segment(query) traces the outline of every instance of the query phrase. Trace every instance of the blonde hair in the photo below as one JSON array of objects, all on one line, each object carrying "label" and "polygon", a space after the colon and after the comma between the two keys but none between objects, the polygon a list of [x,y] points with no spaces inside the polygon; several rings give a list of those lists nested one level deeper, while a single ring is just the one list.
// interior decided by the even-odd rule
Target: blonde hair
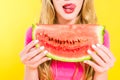
[{"label": "blonde hair", "polygon": [[[82,8],[78,15],[78,20],[75,22],[78,24],[95,24],[97,23],[97,19],[94,7],[94,1],[92,0],[82,0],[84,1],[82,7]],[[40,19],[39,24],[56,24],[57,19],[56,16],[55,10],[53,5],[52,0],[42,0],[42,6]],[[51,67],[50,68],[51,61],[47,61],[49,62],[46,62],[40,65],[39,68],[39,79],[42,80],[54,80],[54,78],[52,74]],[[93,80],[94,72],[93,68],[85,64],[81,64],[84,66],[85,73],[84,76],[84,80]]]}]

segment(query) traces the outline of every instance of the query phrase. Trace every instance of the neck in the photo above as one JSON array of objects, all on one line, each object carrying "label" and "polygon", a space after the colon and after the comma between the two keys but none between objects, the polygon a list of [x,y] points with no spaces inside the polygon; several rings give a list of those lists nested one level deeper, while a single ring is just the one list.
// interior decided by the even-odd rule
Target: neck
[{"label": "neck", "polygon": [[58,19],[57,23],[60,24],[75,24],[75,20],[76,22],[75,18],[74,20],[60,20]]},{"label": "neck", "polygon": [[[57,18],[57,24],[76,24],[78,21],[79,17],[77,17],[71,20],[66,20],[62,18]],[[76,23],[76,21],[77,21],[77,22]]]}]

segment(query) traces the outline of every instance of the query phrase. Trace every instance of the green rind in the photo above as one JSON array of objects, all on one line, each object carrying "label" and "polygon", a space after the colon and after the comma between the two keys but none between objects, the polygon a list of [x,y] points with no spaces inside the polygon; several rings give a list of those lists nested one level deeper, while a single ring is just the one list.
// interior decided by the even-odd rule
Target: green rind
[{"label": "green rind", "polygon": [[[32,40],[35,40],[35,29],[37,26],[38,25],[32,24]],[[39,47],[39,45],[37,44],[34,46]]]},{"label": "green rind", "polygon": [[98,26],[97,33],[99,37],[99,44],[103,44],[104,40],[104,36],[105,30],[104,32],[105,28],[104,26]]},{"label": "green rind", "polygon": [[35,39],[34,32],[35,34],[34,30],[36,27],[36,25],[34,24],[32,24],[32,37],[33,41]]},{"label": "green rind", "polygon": [[47,53],[47,56],[53,59],[66,62],[82,62],[82,61],[91,59],[91,55],[90,57],[89,55],[78,58],[66,58],[57,56],[50,53]]}]

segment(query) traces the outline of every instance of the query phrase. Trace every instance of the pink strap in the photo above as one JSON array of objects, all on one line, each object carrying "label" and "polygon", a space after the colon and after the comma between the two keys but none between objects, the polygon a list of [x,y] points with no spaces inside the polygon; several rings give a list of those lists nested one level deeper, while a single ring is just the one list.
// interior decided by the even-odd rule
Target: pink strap
[{"label": "pink strap", "polygon": [[[52,59],[52,63],[51,66],[53,70],[54,78],[56,80],[80,80],[80,78],[81,78],[84,71],[84,70],[81,64],[80,63],[76,63],[72,62],[74,63],[70,62],[64,62],[53,60]],[[77,71],[76,70],[77,67]],[[75,73],[77,72],[77,74]]]},{"label": "pink strap", "polygon": [[103,44],[108,48],[110,48],[110,42],[109,38],[109,34],[105,29],[104,39],[104,43]]},{"label": "pink strap", "polygon": [[32,40],[32,27],[31,27],[27,30],[25,40],[25,45],[29,44]]}]

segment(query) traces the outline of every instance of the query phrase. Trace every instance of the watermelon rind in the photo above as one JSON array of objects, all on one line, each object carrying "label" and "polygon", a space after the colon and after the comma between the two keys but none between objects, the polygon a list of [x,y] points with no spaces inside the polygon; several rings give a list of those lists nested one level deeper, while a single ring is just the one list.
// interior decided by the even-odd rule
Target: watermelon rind
[{"label": "watermelon rind", "polygon": [[99,37],[99,44],[103,44],[104,40],[104,36],[105,30],[104,32],[105,28],[104,26],[98,26],[97,30],[97,34]]},{"label": "watermelon rind", "polygon": [[81,62],[85,60],[90,60],[91,58],[91,56],[89,55],[78,58],[69,58],[61,57],[54,55],[50,53],[47,53],[46,55],[51,58],[57,60],[67,62]]},{"label": "watermelon rind", "polygon": [[35,34],[34,28],[35,30],[36,26],[35,24],[32,24],[32,37],[33,41],[35,39],[34,32]]},{"label": "watermelon rind", "polygon": [[[36,40],[35,35],[35,30],[37,26],[38,25],[32,24],[32,40]],[[34,45],[37,47],[39,47],[39,44]]]}]

